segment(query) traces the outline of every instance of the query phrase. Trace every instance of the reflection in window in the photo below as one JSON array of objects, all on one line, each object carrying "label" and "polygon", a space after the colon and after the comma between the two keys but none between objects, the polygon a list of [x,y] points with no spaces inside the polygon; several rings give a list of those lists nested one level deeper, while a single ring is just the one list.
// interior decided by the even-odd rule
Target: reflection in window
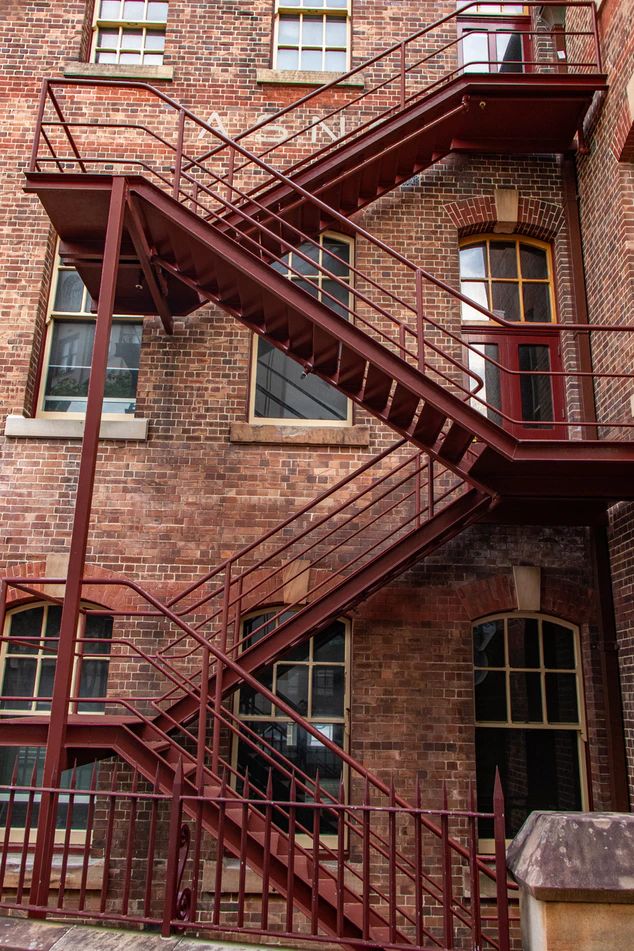
[{"label": "reflection in window", "polygon": [[[60,261],[56,270],[51,303],[46,360],[43,375],[40,407],[42,413],[84,415],[86,407],[95,329],[95,318],[91,308],[91,299],[77,271],[73,268],[63,266]],[[105,385],[103,414],[135,414],[142,331],[142,322],[114,317],[112,326]]]},{"label": "reflection in window", "polygon": [[296,70],[345,72],[349,67],[349,41],[350,15],[349,0],[278,0],[276,12],[274,67],[280,70]]},{"label": "reflection in window", "polygon": [[[34,785],[41,785],[43,776],[45,747],[0,747],[0,786],[30,786],[33,780],[35,768]],[[70,828],[74,830],[85,830],[87,826],[89,799],[87,795],[73,795],[72,800],[72,810]],[[25,829],[29,795],[28,791],[14,794],[11,815],[11,826],[13,830]],[[89,790],[95,764],[87,763],[76,767],[73,788],[84,790]],[[58,800],[56,826],[58,830],[66,829],[70,796],[61,793]],[[6,825],[9,806],[9,791],[0,790],[0,828]],[[41,798],[41,794],[36,793],[32,799],[31,820],[31,830],[36,829]],[[70,787],[73,773],[73,768],[62,771],[60,782],[60,787],[65,789]]]},{"label": "reflection in window", "polygon": [[[535,323],[553,322],[554,316],[552,301],[552,263],[548,246],[528,239],[488,237],[468,240],[462,243],[460,251],[460,272],[462,293],[471,300],[508,321]],[[488,318],[469,304],[462,304],[462,321],[483,321]]]},{"label": "reflection in window", "polygon": [[[583,804],[581,689],[577,634],[573,628],[560,622],[536,617],[511,615],[479,622],[473,629],[478,810],[491,812],[496,767],[500,772],[506,803],[507,837],[514,837],[530,812],[537,809],[579,810]],[[482,820],[480,833],[485,839],[493,836],[492,821]]]},{"label": "reflection in window", "polygon": [[[338,619],[320,633],[282,655],[278,661],[258,673],[258,680],[305,718],[325,737],[344,749],[345,741],[345,705],[347,673],[346,662],[346,624]],[[316,738],[282,715],[278,709],[262,696],[249,687],[241,687],[237,700],[239,717],[258,735],[262,737],[300,770],[312,778],[319,772],[320,785],[329,793],[337,796],[343,776],[341,759],[330,751]],[[247,743],[239,739],[234,753],[240,774],[248,768],[250,781],[261,790],[265,790],[268,778],[268,763]],[[243,622],[244,649],[269,632],[278,622],[267,623],[276,613],[271,611],[250,617]],[[273,770],[273,798],[283,802],[289,800],[290,780],[278,770]],[[327,835],[337,831],[332,816],[323,815],[322,832]],[[313,814],[306,809],[304,814],[298,813],[298,821],[311,828]],[[306,793],[298,788],[299,801],[304,801]],[[257,631],[253,638],[248,635]]]},{"label": "reflection in window", "polygon": [[[255,391],[252,395],[252,417],[279,421],[310,420],[329,422],[343,422],[348,419],[349,405],[347,397],[315,375],[306,375],[302,366],[262,338],[256,338],[256,354]],[[298,249],[307,257],[308,262],[294,252],[281,263],[274,265],[275,269],[340,315],[347,318],[349,303],[351,244],[346,239],[324,234],[320,239],[319,247],[308,243]],[[333,274],[338,280],[325,277],[322,267]]]}]

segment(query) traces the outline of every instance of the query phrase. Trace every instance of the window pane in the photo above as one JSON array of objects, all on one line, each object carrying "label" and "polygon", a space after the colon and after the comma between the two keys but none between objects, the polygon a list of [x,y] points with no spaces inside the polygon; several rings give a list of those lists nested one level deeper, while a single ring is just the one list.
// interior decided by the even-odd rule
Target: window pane
[{"label": "window pane", "polygon": [[[520,386],[522,410],[522,418],[527,421],[553,421],[553,404],[550,380],[548,376],[537,375],[531,376],[521,375],[520,380]],[[546,346],[530,345],[520,345],[518,349],[519,353],[519,370],[524,371],[550,370],[550,359],[549,350]]]},{"label": "window pane", "polygon": [[100,19],[107,20],[115,20],[120,18],[121,8],[121,4],[120,0],[102,0],[100,7]]},{"label": "window pane", "polygon": [[96,56],[96,62],[101,63],[113,64],[117,62],[116,53],[112,52],[98,52]]},{"label": "window pane", "polygon": [[58,312],[77,313],[81,312],[84,294],[84,285],[77,271],[73,270],[60,270],[59,272],[54,304],[54,310]]},{"label": "window pane", "polygon": [[547,715],[550,723],[577,723],[579,716],[577,701],[576,674],[562,674],[546,673],[546,682]]},{"label": "window pane", "polygon": [[500,72],[523,72],[522,37],[520,33],[498,33],[496,36],[496,58],[499,65],[497,67]]},{"label": "window pane", "polygon": [[308,711],[308,667],[296,665],[289,666],[277,664],[276,694],[298,712],[305,715]]},{"label": "window pane", "polygon": [[333,274],[338,276],[349,277],[350,252],[350,247],[347,243],[325,238],[323,242],[322,266]]},{"label": "window pane", "polygon": [[268,612],[251,616],[243,621],[242,628],[244,641],[242,647],[245,650],[275,629],[277,622],[266,623],[274,616],[274,612]]},{"label": "window pane", "polygon": [[168,2],[152,2],[152,0],[148,4],[147,20],[162,22],[166,22],[168,15]]},{"label": "window pane", "polygon": [[543,641],[544,661],[545,667],[559,669],[575,669],[574,637],[573,631],[555,623],[543,621]]},{"label": "window pane", "polygon": [[481,244],[465,247],[460,250],[460,274],[463,279],[475,277],[487,277],[486,264],[486,244]]},{"label": "window pane", "polygon": [[462,53],[465,72],[489,72],[488,36],[486,33],[466,32],[462,38]]},{"label": "window pane", "polygon": [[[475,394],[471,401],[473,407],[499,425],[502,425],[502,416],[494,410],[501,409],[501,371],[496,365],[499,361],[498,345],[493,344],[483,344],[473,343],[468,351],[468,367],[479,379],[472,377],[469,381],[470,389]],[[483,382],[483,386],[479,385],[479,380]]]},{"label": "window pane", "polygon": [[[84,659],[81,663],[81,671],[78,695],[82,697],[102,697],[106,696],[108,673],[108,661],[93,659]],[[105,703],[79,703],[76,708],[80,711],[96,713],[105,711]]]},{"label": "window pane", "polygon": [[344,716],[344,666],[328,666],[314,665],[312,673],[312,716]]},{"label": "window pane", "polygon": [[298,69],[299,63],[299,54],[297,50],[280,49],[278,52],[277,61],[277,67],[280,69]]},{"label": "window pane", "polygon": [[510,321],[520,321],[521,317],[519,299],[519,288],[518,284],[509,282],[492,282],[492,309],[496,315]]},{"label": "window pane", "polygon": [[343,662],[345,655],[345,629],[342,622],[336,621],[324,631],[314,637],[313,657],[315,661]]},{"label": "window pane", "polygon": [[142,49],[143,41],[143,33],[140,29],[139,31],[125,30],[122,35],[121,48],[123,50],[128,50],[139,51]]},{"label": "window pane", "polygon": [[345,51],[327,51],[325,55],[325,62],[324,67],[326,71],[331,71],[342,72],[346,70],[347,64],[347,55]]},{"label": "window pane", "polygon": [[547,258],[546,250],[531,245],[520,244],[520,262],[523,279],[548,279]]},{"label": "window pane", "polygon": [[484,622],[474,628],[474,666],[481,667],[503,667],[505,663],[504,634],[504,624],[502,620]]},{"label": "window pane", "polygon": [[[37,690],[37,696],[50,700],[52,696],[55,671],[55,659],[44,659],[41,664],[39,682]],[[50,710],[51,706],[50,702],[40,702],[35,705],[38,711]]]},{"label": "window pane", "polygon": [[145,50],[156,50],[163,51],[165,44],[165,34],[157,31],[149,31],[146,33],[145,44]]},{"label": "window pane", "polygon": [[531,618],[510,618],[508,622],[509,665],[513,667],[526,668],[539,668],[540,662],[538,620]]},{"label": "window pane", "polygon": [[491,241],[489,247],[490,265],[492,277],[505,278],[517,278],[517,259],[515,242],[505,242]]},{"label": "window pane", "polygon": [[511,718],[515,723],[536,722],[543,722],[541,691],[541,677],[540,673],[511,672],[510,677],[511,711]]},{"label": "window pane", "polygon": [[261,418],[345,420],[347,415],[347,401],[344,395],[314,375],[304,376],[301,366],[279,351],[266,341],[258,339],[258,359],[256,381],[255,416]]},{"label": "window pane", "polygon": [[350,292],[347,286],[331,280],[323,280],[322,289],[323,294],[322,299],[327,306],[336,313],[345,318],[349,316],[350,298]]},{"label": "window pane", "polygon": [[525,320],[531,322],[550,322],[552,318],[550,303],[550,289],[548,284],[534,283],[525,283],[523,286],[524,310]]},{"label": "window pane", "polygon": [[85,654],[108,654],[110,651],[110,642],[112,635],[113,622],[111,618],[91,615],[86,618],[85,629],[85,636],[86,641],[83,648]]},{"label": "window pane", "polygon": [[141,53],[120,53],[119,60],[120,63],[135,64],[141,63]]},{"label": "window pane", "polygon": [[[251,687],[245,686],[240,689],[239,711],[241,715],[260,715],[271,716],[271,703]],[[268,689],[272,690],[272,672],[270,669],[262,672],[257,678],[259,682]]]},{"label": "window pane", "polygon": [[317,71],[322,69],[322,61],[323,53],[319,50],[302,50],[300,62],[300,68],[304,70],[310,70]]},{"label": "window pane", "polygon": [[[118,45],[119,31],[120,30],[115,29],[111,30],[98,30],[98,40],[97,44],[99,48],[116,49]],[[65,273],[75,273],[81,284],[81,280],[76,272],[62,272]],[[69,309],[61,307],[60,309]]]},{"label": "window pane", "polygon": [[42,630],[43,616],[44,612],[42,607],[39,607],[13,613],[10,617],[9,637],[18,639],[22,638],[29,639],[33,638],[33,644],[26,643],[24,645],[9,643],[7,650],[12,654],[30,654],[38,652]]},{"label": "window pane", "polygon": [[[476,733],[476,758],[478,811],[492,812],[495,771],[499,767],[505,797],[506,835],[510,838],[515,836],[530,812],[534,810],[551,810],[574,811],[582,808],[577,732],[572,730],[548,730],[477,728]],[[480,823],[480,835],[489,838],[493,836],[492,822],[488,820]]]},{"label": "window pane", "polygon": [[347,24],[345,19],[338,17],[328,17],[326,20],[326,45],[330,47],[345,47],[347,42]]},{"label": "window pane", "polygon": [[[488,297],[487,283],[483,282],[467,281],[461,281],[461,293],[486,309],[490,308]],[[462,311],[461,315],[463,321],[474,320],[482,321],[487,319],[486,315],[462,302]]]},{"label": "window pane", "polygon": [[323,46],[324,40],[324,18],[320,16],[316,17],[308,16],[303,17],[302,32],[302,46]]},{"label": "window pane", "polygon": [[507,717],[506,690],[506,677],[503,672],[479,671],[478,674],[485,674],[475,685],[475,701],[476,721],[506,721]]},{"label": "window pane", "polygon": [[124,0],[124,8],[123,17],[127,20],[141,20],[145,19],[145,4],[140,0]]},{"label": "window pane", "polygon": [[293,16],[280,16],[279,21],[278,36],[278,40],[281,45],[290,45],[295,46],[299,44],[299,17]]},{"label": "window pane", "polygon": [[[4,677],[1,692],[2,696],[19,696],[32,697],[34,692],[37,661],[34,659],[7,657],[5,661]],[[0,709],[30,709],[31,701],[8,701],[0,701]]]}]

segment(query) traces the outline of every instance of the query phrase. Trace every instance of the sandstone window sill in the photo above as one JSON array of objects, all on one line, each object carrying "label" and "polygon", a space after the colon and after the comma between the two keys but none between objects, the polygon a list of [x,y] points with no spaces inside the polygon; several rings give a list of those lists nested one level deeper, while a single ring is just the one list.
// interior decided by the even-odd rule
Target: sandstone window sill
[{"label": "sandstone window sill", "polygon": [[81,77],[111,79],[134,79],[142,81],[172,81],[174,72],[173,67],[169,65],[153,66],[113,64],[76,62],[72,62],[65,65],[63,72],[65,77]]},{"label": "sandstone window sill", "polygon": [[[6,420],[5,427],[5,436],[15,438],[50,439],[79,439],[83,438],[84,420],[78,419],[29,418],[18,415],[9,415]],[[103,420],[100,429],[100,438],[105,440],[122,441],[146,441],[148,434],[148,420],[139,418],[116,420]]]},{"label": "sandstone window sill", "polygon": [[362,448],[369,446],[369,430],[367,426],[320,427],[316,426],[256,424],[237,422],[231,424],[230,441],[237,444],[268,444],[310,446],[337,446]]},{"label": "sandstone window sill", "polygon": [[[256,74],[256,83],[261,84],[314,86],[318,87],[344,76],[346,73],[297,70],[257,69]],[[337,83],[337,88],[364,88],[365,85],[362,74],[358,74],[349,80]]]}]

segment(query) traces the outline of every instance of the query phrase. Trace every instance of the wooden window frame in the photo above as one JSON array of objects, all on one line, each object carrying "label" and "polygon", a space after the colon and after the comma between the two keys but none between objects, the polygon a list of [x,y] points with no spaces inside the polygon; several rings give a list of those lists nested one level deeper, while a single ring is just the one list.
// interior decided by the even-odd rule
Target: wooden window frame
[{"label": "wooden window frame", "polygon": [[[581,811],[588,810],[590,801],[587,753],[588,737],[580,633],[578,626],[561,618],[540,612],[517,611],[513,612],[500,612],[473,620],[471,627],[472,641],[475,629],[484,623],[496,621],[504,621],[505,657],[505,666],[480,668],[473,662],[474,675],[477,670],[503,671],[505,675],[507,721],[479,721],[476,716],[474,682],[474,729],[531,729],[548,731],[567,730],[577,732],[577,749]],[[542,708],[542,723],[514,721],[512,717],[510,671],[540,673]],[[574,723],[550,723],[547,716],[545,674],[555,672],[575,675],[578,718]],[[538,668],[524,668],[511,665],[508,648],[508,621],[521,618],[538,620],[540,663]],[[543,625],[546,621],[572,631],[575,662],[574,670],[546,667],[544,660],[544,640]],[[494,852],[495,844],[494,839],[480,838],[479,844],[481,851],[487,854]]]},{"label": "wooden window frame", "polygon": [[[352,13],[352,0],[346,0],[346,7],[328,7],[328,0],[321,7],[311,4],[310,0],[301,0],[293,6],[284,0],[275,0],[273,19],[272,68],[279,71],[324,72],[346,73],[351,67]],[[332,17],[344,19],[346,24],[346,40],[345,47],[330,47],[326,45],[324,31],[324,42],[323,46],[302,45],[302,25],[304,16],[319,16],[323,18]],[[279,25],[281,16],[294,16],[300,21],[300,32],[298,45],[282,47],[298,51],[298,64],[296,70],[278,65],[278,55],[280,50],[279,35]],[[346,60],[344,70],[326,70],[324,61],[325,53],[329,50],[338,51],[345,51]],[[301,53],[303,49],[312,50],[320,50],[322,54],[322,68],[317,70],[301,67]]]},{"label": "wooden window frame", "polygon": [[[496,33],[516,33],[531,30],[531,19],[527,12],[513,14],[488,12],[484,10],[475,12],[471,10],[459,16],[457,23],[459,64],[465,72],[484,73],[497,73],[501,72],[497,54]],[[469,70],[469,63],[464,61],[462,37],[471,32],[487,34],[488,61],[481,64],[477,62],[478,69]],[[534,49],[533,37],[529,34],[522,37],[522,53],[521,68],[512,72],[525,73],[535,71],[532,65]]]},{"label": "wooden window frame", "polygon": [[[250,362],[247,421],[253,425],[270,425],[283,427],[346,428],[353,425],[353,403],[348,397],[346,400],[346,415],[344,419],[330,420],[326,419],[288,418],[269,416],[255,416],[259,343],[260,337],[256,334],[252,334],[252,340]],[[320,245],[325,240],[329,238],[348,245],[349,249],[349,273],[347,278],[340,277],[353,289],[353,273],[355,253],[355,243],[353,238],[334,231],[326,231],[319,235]],[[323,277],[319,276],[317,286],[321,292]]]},{"label": "wooden window frame", "polygon": [[[140,20],[124,19],[110,19],[100,17],[101,5],[101,0],[95,0],[90,57],[90,62],[98,64],[123,67],[130,66],[162,66],[164,61],[168,17],[164,21],[145,18]],[[136,50],[122,51],[122,40],[126,33],[142,30],[142,38],[138,61],[134,62],[121,61],[121,53],[136,53]],[[98,46],[99,30],[118,30],[117,44],[115,52],[116,59],[112,62],[98,59],[99,53],[103,51],[111,52],[110,46],[103,49]],[[154,35],[161,34],[164,41],[162,50],[146,49],[146,41],[148,34]],[[151,0],[139,0],[144,3],[146,14]],[[155,56],[156,61],[146,62],[145,56]],[[122,13],[124,9],[122,0],[120,9]],[[157,61],[160,54],[160,62]]]},{"label": "wooden window frame", "polygon": [[[66,412],[46,410],[46,385],[55,328],[56,324],[77,322],[81,323],[96,322],[96,315],[90,308],[91,299],[84,285],[82,308],[76,312],[67,312],[55,308],[55,303],[60,275],[65,272],[76,272],[76,268],[63,263],[56,248],[55,263],[49,292],[45,332],[39,376],[35,415],[39,418],[54,419],[84,419],[86,412]],[[142,327],[144,321],[127,315],[113,315],[113,325],[126,325]],[[102,420],[122,420],[134,418],[136,414],[136,392],[134,393],[135,412],[131,414],[122,412],[117,413],[109,412],[102,413]],[[123,403],[131,400],[122,400]],[[104,402],[109,400],[105,397]]]}]

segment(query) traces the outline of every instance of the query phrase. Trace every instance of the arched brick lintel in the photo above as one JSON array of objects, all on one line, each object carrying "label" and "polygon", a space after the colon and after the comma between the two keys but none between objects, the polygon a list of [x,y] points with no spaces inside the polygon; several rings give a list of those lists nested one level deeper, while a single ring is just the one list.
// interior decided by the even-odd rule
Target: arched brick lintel
[{"label": "arched brick lintel", "polygon": [[[115,584],[104,585],[96,584],[86,584],[83,589],[83,600],[117,611],[124,611],[142,608],[141,599],[127,586]],[[7,573],[7,577],[28,579],[47,577],[47,566],[45,560],[28,562]],[[116,572],[91,565],[86,565],[85,577],[90,578],[117,581],[123,581],[123,576]],[[27,602],[37,600],[37,594],[29,594],[19,589],[10,587],[7,596],[7,605],[14,607]],[[46,594],[48,586],[33,585],[34,590]],[[166,592],[162,588],[161,595],[165,598]],[[54,597],[60,596],[56,591]]]},{"label": "arched brick lintel", "polygon": [[[563,206],[540,199],[525,197],[520,194],[518,205],[518,217],[514,232],[546,241],[552,241],[561,229],[564,219]],[[476,196],[449,203],[445,206],[447,213],[458,231],[459,238],[463,238],[473,234],[493,232],[498,222],[495,198],[493,194]]]}]

